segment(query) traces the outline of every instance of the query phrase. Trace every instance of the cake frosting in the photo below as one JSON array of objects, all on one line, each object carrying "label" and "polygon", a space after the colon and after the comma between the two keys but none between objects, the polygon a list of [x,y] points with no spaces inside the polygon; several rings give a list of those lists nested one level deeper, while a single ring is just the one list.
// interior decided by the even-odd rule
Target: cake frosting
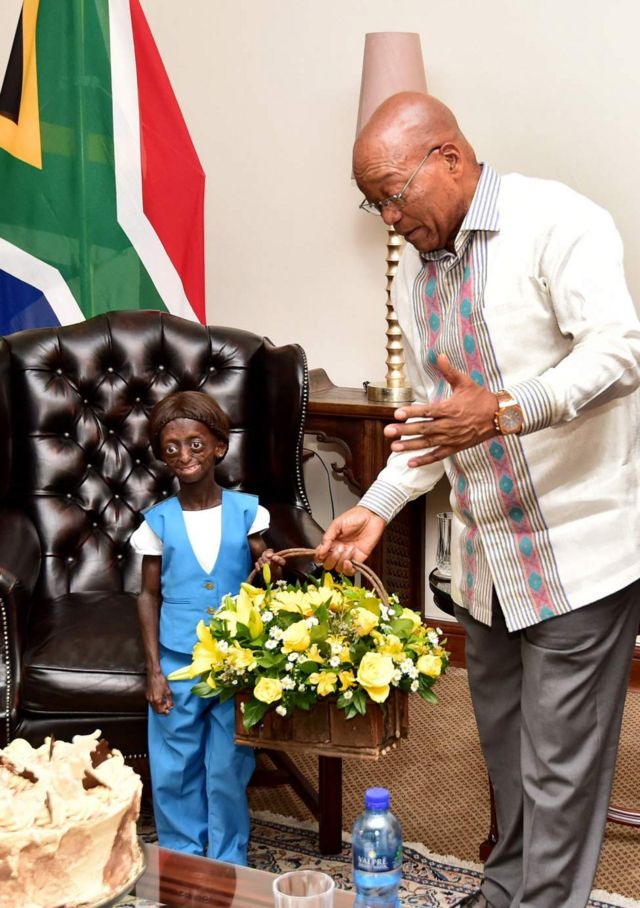
[{"label": "cake frosting", "polygon": [[75,736],[71,743],[46,738],[43,745],[34,749],[25,739],[16,739],[0,752],[0,907],[8,908],[69,908],[98,902],[120,891],[143,864],[136,833],[142,787],[140,777],[125,763],[121,753],[99,740],[100,731],[90,735]]}]

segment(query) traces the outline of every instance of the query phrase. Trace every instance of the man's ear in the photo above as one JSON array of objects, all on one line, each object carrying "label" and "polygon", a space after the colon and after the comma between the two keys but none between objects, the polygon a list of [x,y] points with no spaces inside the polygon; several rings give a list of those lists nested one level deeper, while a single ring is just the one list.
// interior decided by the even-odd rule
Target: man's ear
[{"label": "man's ear", "polygon": [[461,153],[457,146],[454,143],[448,142],[442,145],[440,151],[441,156],[445,161],[450,172],[454,172],[460,168],[461,160]]}]

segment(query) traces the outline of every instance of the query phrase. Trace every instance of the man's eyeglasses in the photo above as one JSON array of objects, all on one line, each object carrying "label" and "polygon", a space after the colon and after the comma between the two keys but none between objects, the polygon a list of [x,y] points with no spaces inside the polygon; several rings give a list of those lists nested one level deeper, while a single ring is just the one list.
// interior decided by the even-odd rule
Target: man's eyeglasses
[{"label": "man's eyeglasses", "polygon": [[359,206],[360,209],[377,216],[382,214],[384,210],[392,206],[396,207],[401,209],[406,202],[406,193],[410,185],[431,154],[439,150],[443,146],[437,146],[430,149],[417,166],[404,185],[400,192],[390,196],[378,202],[372,202],[367,199],[363,199]]}]

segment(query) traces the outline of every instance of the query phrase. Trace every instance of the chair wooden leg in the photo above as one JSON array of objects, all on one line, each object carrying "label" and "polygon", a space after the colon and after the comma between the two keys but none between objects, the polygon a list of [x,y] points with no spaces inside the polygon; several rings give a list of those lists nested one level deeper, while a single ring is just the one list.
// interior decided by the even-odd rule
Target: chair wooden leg
[{"label": "chair wooden leg", "polygon": [[342,849],[342,759],[336,757],[318,756],[318,803],[319,847],[322,855],[338,854]]}]

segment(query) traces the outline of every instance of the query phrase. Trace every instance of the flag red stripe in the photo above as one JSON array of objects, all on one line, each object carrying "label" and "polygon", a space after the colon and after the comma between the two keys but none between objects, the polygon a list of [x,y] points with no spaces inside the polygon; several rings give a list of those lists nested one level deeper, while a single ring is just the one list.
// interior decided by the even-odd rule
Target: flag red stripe
[{"label": "flag red stripe", "polygon": [[205,176],[189,134],[156,45],[138,0],[130,0],[138,85],[141,137],[143,204],[145,214],[156,231],[168,255],[181,278],[186,296],[200,321],[206,323],[204,275],[204,188]]}]

